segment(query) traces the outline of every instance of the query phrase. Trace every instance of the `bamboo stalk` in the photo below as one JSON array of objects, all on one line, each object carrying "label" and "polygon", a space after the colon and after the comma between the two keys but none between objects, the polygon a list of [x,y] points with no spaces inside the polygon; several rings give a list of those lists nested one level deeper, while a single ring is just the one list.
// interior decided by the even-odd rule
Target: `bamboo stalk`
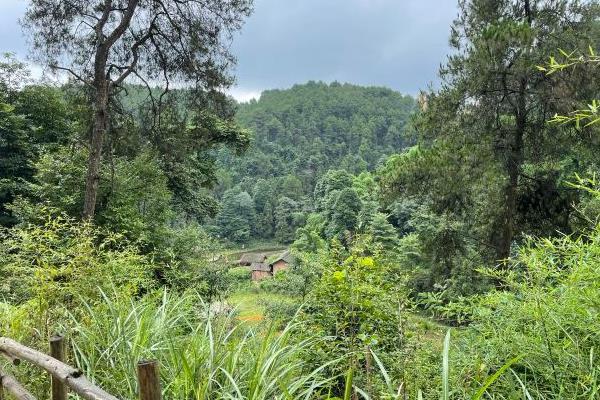
[{"label": "bamboo stalk", "polygon": [[[50,353],[52,357],[59,361],[64,362],[65,360],[65,353],[64,338],[61,336],[53,336],[50,340]],[[52,400],[67,400],[68,395],[67,390],[67,386],[55,377],[55,376],[51,376],[51,386]]]},{"label": "bamboo stalk", "polygon": [[90,400],[119,400],[93,384],[83,375],[81,371],[36,350],[31,349],[9,338],[0,338],[0,350],[4,351],[11,355],[20,359],[31,363],[45,370],[57,379],[64,383],[76,393],[85,399]]},{"label": "bamboo stalk", "polygon": [[[0,394],[4,389],[17,400],[36,400],[36,398],[26,389],[11,375],[5,372],[0,369]],[[1,394],[0,398],[2,398]]]},{"label": "bamboo stalk", "polygon": [[138,362],[138,373],[139,395],[139,400],[161,400],[161,392],[159,370],[159,365],[157,361],[152,360]]}]

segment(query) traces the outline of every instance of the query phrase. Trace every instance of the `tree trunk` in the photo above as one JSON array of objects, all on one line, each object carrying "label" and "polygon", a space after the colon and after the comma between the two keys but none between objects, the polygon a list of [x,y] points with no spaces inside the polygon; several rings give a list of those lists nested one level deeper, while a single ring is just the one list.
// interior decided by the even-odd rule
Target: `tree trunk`
[{"label": "tree trunk", "polygon": [[523,77],[520,82],[520,88],[516,103],[515,116],[515,128],[507,146],[506,162],[505,166],[508,179],[508,182],[504,190],[504,204],[502,216],[500,236],[498,242],[496,256],[497,261],[506,260],[510,255],[510,248],[515,235],[515,221],[517,214],[517,199],[519,178],[524,158],[524,137],[527,125],[527,114],[526,93],[528,82],[527,78]]},{"label": "tree trunk", "polygon": [[[517,214],[517,201],[519,177],[524,159],[524,138],[527,126],[527,88],[529,83],[528,76],[525,75],[521,77],[519,84],[519,89],[514,106],[515,128],[512,136],[507,146],[506,162],[505,166],[508,179],[508,183],[505,187],[504,192],[504,207],[501,225],[500,237],[497,243],[496,250],[496,260],[501,261],[506,260],[510,255],[510,248],[515,235],[516,228],[515,221]],[[524,0],[524,12],[529,26],[531,27],[533,18],[530,2],[529,0]]]},{"label": "tree trunk", "polygon": [[101,162],[104,137],[107,131],[108,123],[109,81],[104,77],[104,70],[103,66],[98,66],[101,70],[96,75],[96,79],[94,80],[95,92],[93,127],[90,141],[88,165],[86,179],[83,218],[90,220],[94,217],[100,177],[100,166]]},{"label": "tree trunk", "polygon": [[508,169],[508,182],[504,189],[504,205],[501,220],[501,227],[499,239],[496,248],[496,260],[501,261],[506,260],[510,255],[510,250],[515,232],[515,223],[517,199],[518,173],[519,168],[515,165],[507,165]]}]

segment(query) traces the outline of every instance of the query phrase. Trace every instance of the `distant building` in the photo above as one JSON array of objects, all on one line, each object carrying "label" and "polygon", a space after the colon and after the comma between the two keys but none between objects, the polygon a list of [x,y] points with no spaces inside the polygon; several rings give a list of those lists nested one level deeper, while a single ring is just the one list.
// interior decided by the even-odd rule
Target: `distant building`
[{"label": "distant building", "polygon": [[244,266],[248,266],[251,271],[251,279],[254,281],[259,281],[268,277],[272,277],[275,273],[288,268],[294,262],[294,258],[288,249],[286,251],[268,261],[266,255],[261,253],[251,253],[243,254],[239,261],[239,265]]},{"label": "distant building", "polygon": [[242,255],[239,261],[239,265],[242,266],[251,266],[253,262],[254,263],[263,263],[265,262],[267,258],[265,254],[263,253],[247,253]]},{"label": "distant building", "polygon": [[273,275],[279,271],[287,269],[293,263],[294,259],[289,250],[287,250],[284,252],[274,260],[270,264],[271,268],[271,272]]},{"label": "distant building", "polygon": [[251,274],[251,279],[254,281],[258,281],[268,277],[272,277],[272,270],[270,265],[264,262],[254,262],[250,264]]}]

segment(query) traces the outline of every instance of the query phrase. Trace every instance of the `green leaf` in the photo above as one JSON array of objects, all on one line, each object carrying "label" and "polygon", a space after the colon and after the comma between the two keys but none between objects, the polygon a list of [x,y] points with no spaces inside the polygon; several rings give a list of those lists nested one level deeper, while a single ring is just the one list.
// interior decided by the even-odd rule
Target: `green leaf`
[{"label": "green leaf", "polygon": [[483,386],[473,395],[472,400],[477,400],[481,399],[484,394],[491,385],[508,369],[515,363],[522,359],[524,355],[520,355],[510,360],[506,363],[492,375],[488,377]]},{"label": "green leaf", "polygon": [[351,400],[352,391],[353,379],[354,370],[351,366],[347,374],[345,383],[344,400]]},{"label": "green leaf", "polygon": [[449,400],[449,348],[450,344],[451,330],[449,329],[446,334],[444,341],[443,352],[442,380],[442,400]]}]

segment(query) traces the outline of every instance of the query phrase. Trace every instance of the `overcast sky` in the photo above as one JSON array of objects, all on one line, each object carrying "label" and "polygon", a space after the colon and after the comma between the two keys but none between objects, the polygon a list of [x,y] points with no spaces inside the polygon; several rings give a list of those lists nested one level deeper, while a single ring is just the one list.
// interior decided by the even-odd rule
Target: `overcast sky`
[{"label": "overcast sky", "polygon": [[[437,81],[437,69],[449,52],[448,41],[450,25],[456,14],[456,0],[255,0],[255,12],[247,21],[243,29],[235,38],[232,49],[239,61],[236,69],[237,85],[231,92],[241,101],[256,96],[264,89],[283,88],[310,80],[336,81],[370,85],[387,86],[404,93],[413,94]],[[16,52],[21,59],[27,56],[27,47],[17,20],[23,15],[27,0],[0,0],[0,52]]]}]

